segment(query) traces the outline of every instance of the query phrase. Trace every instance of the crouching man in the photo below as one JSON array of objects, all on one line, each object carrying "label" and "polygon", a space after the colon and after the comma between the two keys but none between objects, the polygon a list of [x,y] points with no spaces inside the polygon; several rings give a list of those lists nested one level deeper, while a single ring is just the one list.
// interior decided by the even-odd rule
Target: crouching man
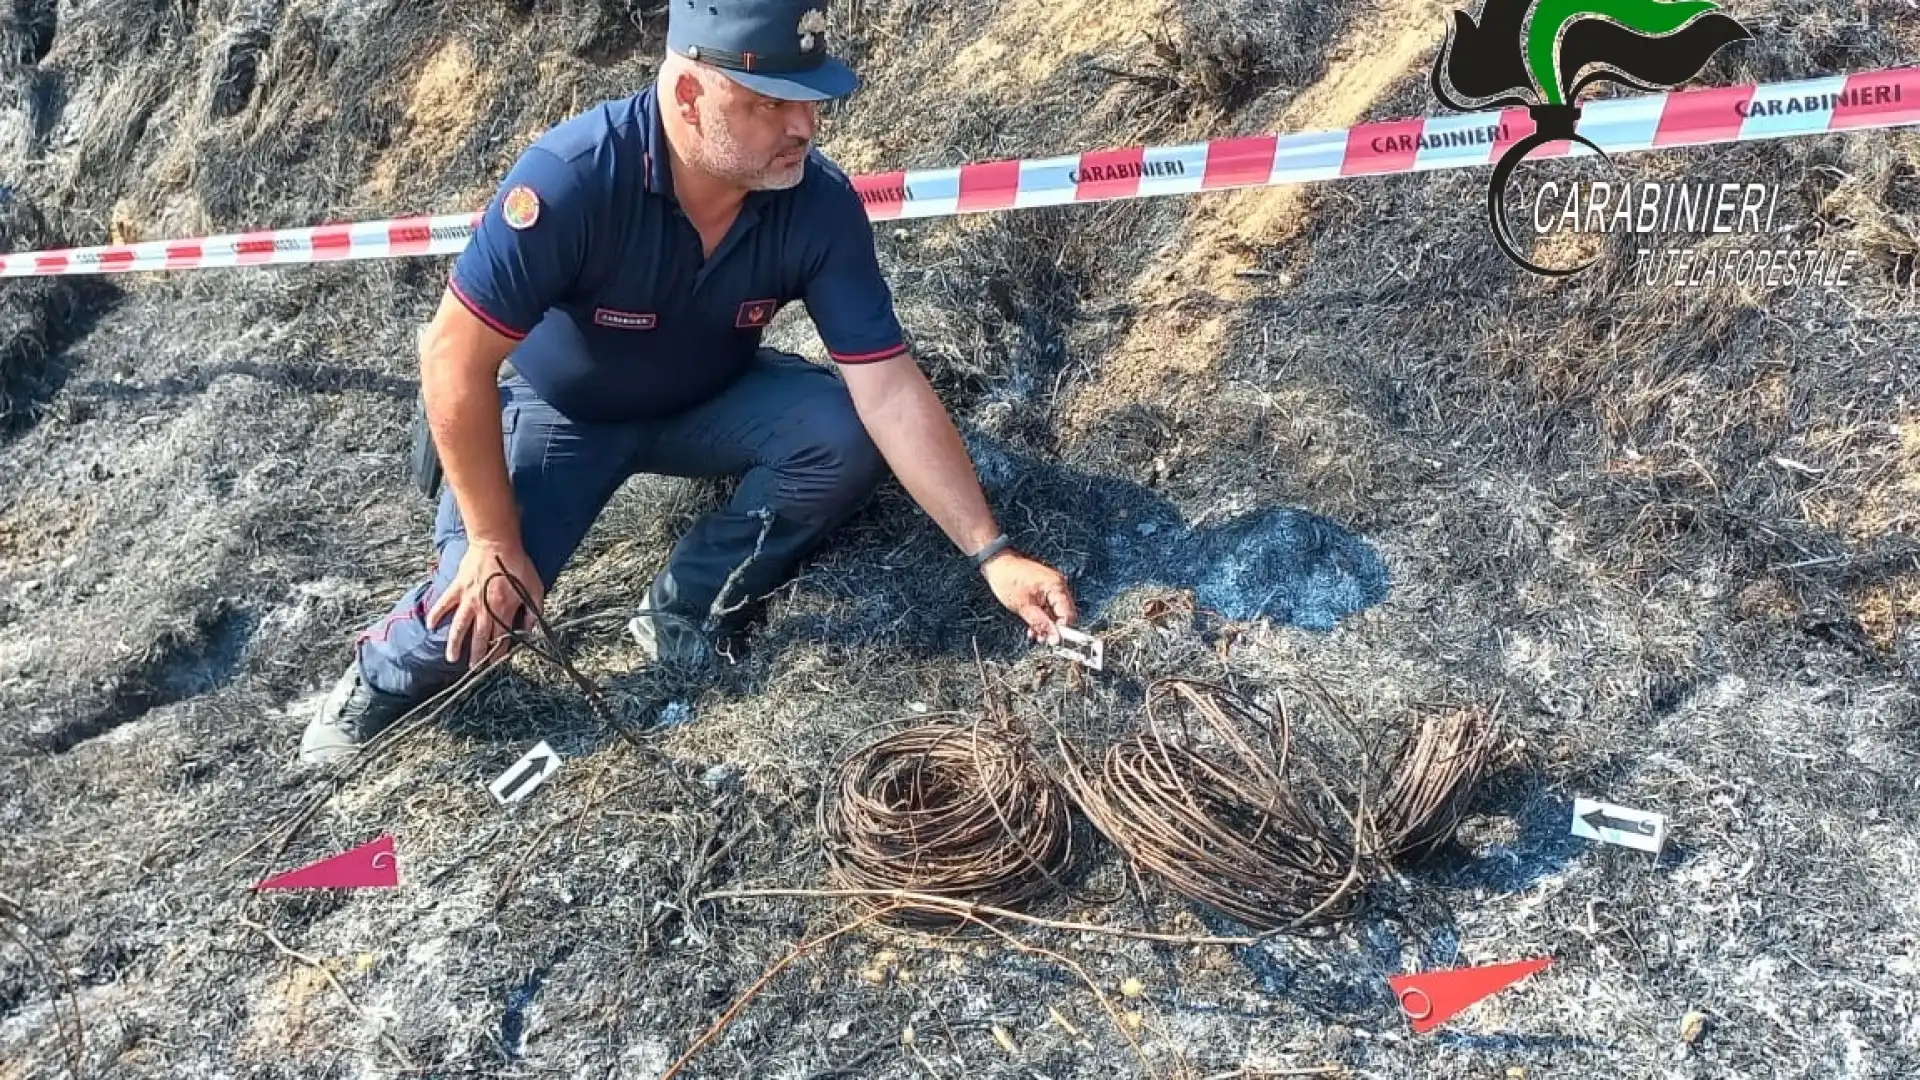
[{"label": "crouching man", "polygon": [[[496,635],[530,620],[500,566],[524,585],[536,609],[614,492],[635,473],[740,478],[729,503],[695,522],[648,587],[634,631],[656,661],[703,663],[714,645],[703,626],[724,586],[727,609],[765,597],[867,499],[886,468],[983,574],[994,596],[1042,641],[1076,618],[1069,585],[1059,572],[1011,549],[992,515],[955,426],[905,347],[863,205],[843,173],[812,148],[819,102],[850,94],[858,77],[827,50],[824,15],[805,0],[675,0],[657,81],[634,97],[602,103],[550,130],[513,165],[460,257],[421,347],[422,395],[445,479],[435,527],[436,569],[355,640],[352,661],[304,733],[302,759],[313,764],[340,759],[482,660]],[[802,301],[836,365],[832,370],[761,346],[762,332],[784,303]],[[515,374],[498,382],[503,360]]]}]

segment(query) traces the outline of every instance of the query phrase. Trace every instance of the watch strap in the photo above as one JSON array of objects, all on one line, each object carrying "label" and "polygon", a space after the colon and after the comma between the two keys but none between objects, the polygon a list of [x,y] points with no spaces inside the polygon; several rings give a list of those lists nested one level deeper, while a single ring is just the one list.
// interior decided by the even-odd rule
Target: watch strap
[{"label": "watch strap", "polygon": [[1003,532],[990,541],[970,556],[974,566],[980,569],[990,559],[1012,547],[1012,540]]}]

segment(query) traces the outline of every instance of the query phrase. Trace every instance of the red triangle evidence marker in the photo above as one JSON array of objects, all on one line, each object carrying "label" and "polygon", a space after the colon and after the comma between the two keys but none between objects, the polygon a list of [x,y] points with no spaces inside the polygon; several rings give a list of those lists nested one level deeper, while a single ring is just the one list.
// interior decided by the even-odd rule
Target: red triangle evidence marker
[{"label": "red triangle evidence marker", "polygon": [[389,888],[397,886],[397,865],[392,836],[383,835],[377,839],[343,853],[267,879],[254,886],[255,890],[276,889],[361,888]]},{"label": "red triangle evidence marker", "polygon": [[1524,961],[1392,977],[1388,979],[1416,1033],[1428,1032],[1479,1001],[1548,966],[1552,960],[1549,956]]}]

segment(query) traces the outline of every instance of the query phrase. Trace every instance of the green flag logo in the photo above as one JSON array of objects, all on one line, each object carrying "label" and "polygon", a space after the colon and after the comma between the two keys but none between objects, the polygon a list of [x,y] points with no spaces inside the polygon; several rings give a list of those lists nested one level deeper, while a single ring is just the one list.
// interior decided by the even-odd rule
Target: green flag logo
[{"label": "green flag logo", "polygon": [[1511,260],[1538,274],[1563,277],[1587,268],[1551,269],[1535,265],[1517,250],[1503,214],[1505,186],[1514,168],[1536,148],[1560,140],[1578,142],[1605,159],[1604,150],[1577,133],[1580,91],[1602,80],[1651,91],[1668,91],[1694,78],[1722,47],[1753,36],[1710,0],[1485,0],[1478,22],[1457,9],[1431,73],[1434,94],[1446,106],[1462,112],[1525,106],[1536,130],[1509,148],[1496,164],[1488,192],[1488,212],[1498,245]]}]

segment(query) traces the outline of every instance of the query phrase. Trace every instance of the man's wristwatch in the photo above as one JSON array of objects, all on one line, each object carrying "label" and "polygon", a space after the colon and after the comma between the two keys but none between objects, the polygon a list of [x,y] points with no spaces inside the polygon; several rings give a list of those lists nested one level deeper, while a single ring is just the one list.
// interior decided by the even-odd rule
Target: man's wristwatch
[{"label": "man's wristwatch", "polygon": [[1006,534],[1002,533],[991,540],[970,556],[974,566],[978,569],[983,567],[991,559],[1012,547],[1012,542]]}]

